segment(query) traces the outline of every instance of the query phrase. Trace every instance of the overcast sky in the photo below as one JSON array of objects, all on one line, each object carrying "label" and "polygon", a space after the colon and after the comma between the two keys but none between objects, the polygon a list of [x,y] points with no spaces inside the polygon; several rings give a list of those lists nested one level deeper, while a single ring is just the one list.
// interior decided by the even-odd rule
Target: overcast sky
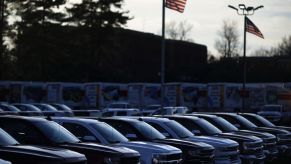
[{"label": "overcast sky", "polygon": [[[265,40],[251,34],[247,34],[247,49],[248,47],[247,55],[250,55],[254,51],[260,48],[268,48],[272,46],[276,46],[282,39],[285,36],[291,35],[291,0],[216,0],[187,0],[187,4],[185,10],[182,14],[172,10],[166,9],[166,22],[174,21],[178,22],[186,20],[188,23],[193,25],[191,36],[189,38],[193,39],[196,43],[206,45],[213,54],[217,54],[214,46],[214,42],[218,37],[217,33],[220,28],[221,30],[222,22],[224,19],[236,21],[238,24],[241,44],[243,37],[243,17],[236,14],[236,11],[226,7],[229,5],[238,6],[238,4],[243,3],[247,6],[255,6],[264,5],[264,8],[259,10],[253,15],[248,17],[254,22],[264,35]],[[126,28],[127,28],[139,31],[148,32],[156,34],[160,33],[161,29],[162,0],[124,0],[124,9],[125,9],[130,11],[129,15],[135,18],[129,21]]]}]

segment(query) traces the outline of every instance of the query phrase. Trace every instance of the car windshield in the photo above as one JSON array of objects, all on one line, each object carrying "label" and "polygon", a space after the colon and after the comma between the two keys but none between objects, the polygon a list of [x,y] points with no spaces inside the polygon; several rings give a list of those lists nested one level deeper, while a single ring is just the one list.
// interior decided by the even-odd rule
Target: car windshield
[{"label": "car windshield", "polygon": [[214,135],[222,133],[222,131],[217,128],[213,125],[207,121],[203,119],[199,119],[195,120],[196,124],[202,129],[209,135]]},{"label": "car windshield", "polygon": [[10,136],[10,135],[0,128],[0,146],[8,146],[15,145],[19,144],[15,139]]},{"label": "car windshield", "polygon": [[90,124],[93,129],[97,132],[106,140],[110,143],[117,143],[124,142],[128,142],[128,139],[115,129],[106,123],[94,123]]},{"label": "car windshield", "polygon": [[136,123],[136,122],[132,124],[144,137],[151,140],[156,139],[165,139],[166,137],[154,128],[148,124],[144,122],[140,122]]},{"label": "car windshield", "polygon": [[52,106],[53,106],[59,110],[62,111],[71,111],[71,109],[67,106],[63,104],[52,104]]},{"label": "car windshield", "polygon": [[254,118],[262,124],[267,127],[275,127],[275,125],[263,117],[259,115],[256,115]]},{"label": "car windshield", "polygon": [[8,111],[19,112],[21,111],[17,108],[13,106],[4,105],[0,105],[0,108],[4,111]]},{"label": "car windshield", "polygon": [[25,111],[33,111],[40,112],[42,111],[38,108],[32,105],[28,104],[24,105],[27,107],[25,108],[19,108],[21,111],[23,109]]},{"label": "car windshield", "polygon": [[191,132],[183,126],[175,121],[169,121],[164,124],[171,129],[173,131],[181,138],[187,138],[193,136],[192,132]]},{"label": "car windshield", "polygon": [[45,111],[53,111],[54,112],[58,110],[54,107],[49,105],[43,104],[34,104],[34,106],[38,107],[40,110]]},{"label": "car windshield", "polygon": [[55,143],[76,143],[81,141],[77,138],[71,133],[60,125],[52,121],[43,121],[35,124],[49,139]]},{"label": "car windshield", "polygon": [[210,123],[212,123],[221,130],[225,132],[231,132],[238,131],[238,128],[237,128],[233,125],[227,121],[223,118],[219,117],[216,117],[211,120],[214,120]]},{"label": "car windshield", "polygon": [[238,115],[236,117],[240,124],[241,124],[248,129],[252,129],[257,127],[257,126],[242,116]]}]

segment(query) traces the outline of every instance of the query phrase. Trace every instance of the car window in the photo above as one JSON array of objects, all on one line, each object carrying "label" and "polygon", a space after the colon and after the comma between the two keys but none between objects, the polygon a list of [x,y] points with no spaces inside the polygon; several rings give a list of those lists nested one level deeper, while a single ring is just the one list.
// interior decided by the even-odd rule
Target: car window
[{"label": "car window", "polygon": [[95,136],[92,132],[91,132],[85,127],[81,125],[74,123],[63,123],[62,126],[64,127],[72,133],[78,138],[82,141],[85,136],[94,136],[95,140],[93,141],[96,142],[100,143],[100,142]]},{"label": "car window", "polygon": [[31,125],[26,123],[22,123],[8,120],[4,122],[6,123],[1,123],[1,127],[7,132],[14,138],[19,142],[23,144],[42,144],[44,143],[42,139],[43,137],[39,131]]},{"label": "car window", "polygon": [[190,121],[190,120],[179,119],[175,119],[175,120],[185,127],[187,129],[192,132],[197,130],[201,130],[200,129],[195,123]]},{"label": "car window", "polygon": [[[163,128],[163,127],[156,123],[150,122],[146,122],[155,128],[157,130],[168,138],[172,138],[174,137]],[[166,135],[164,134],[168,134],[168,136]]]},{"label": "car window", "polygon": [[7,133],[3,130],[0,128],[0,146],[4,146],[15,145],[19,143]]},{"label": "car window", "polygon": [[113,143],[128,142],[128,139],[115,129],[106,123],[93,123],[89,125],[91,126],[91,127],[106,140],[108,141],[106,142]]},{"label": "car window", "polygon": [[111,122],[106,122],[108,123],[113,127],[119,131],[119,132],[125,136],[128,134],[135,134],[136,136],[140,135],[135,131],[134,131],[132,126],[126,123],[121,122],[117,122],[113,121]]},{"label": "car window", "polygon": [[58,144],[67,143],[76,143],[80,141],[80,140],[73,135],[73,134],[63,127],[55,122],[51,121],[40,121],[34,124],[34,125],[50,140],[55,143],[60,143]]}]

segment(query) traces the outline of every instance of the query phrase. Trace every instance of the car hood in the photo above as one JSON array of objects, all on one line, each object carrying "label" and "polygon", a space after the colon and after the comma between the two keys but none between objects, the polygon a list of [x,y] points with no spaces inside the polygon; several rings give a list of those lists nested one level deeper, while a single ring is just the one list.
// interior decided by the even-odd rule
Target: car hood
[{"label": "car hood", "polygon": [[260,138],[253,136],[248,136],[236,134],[230,133],[223,133],[219,134],[216,136],[221,137],[233,140],[240,143],[243,142],[252,142],[256,141],[261,140]]},{"label": "car hood", "polygon": [[274,135],[281,134],[288,134],[289,132],[287,130],[279,129],[275,127],[276,128],[266,127],[257,127],[253,130],[261,132],[265,132],[270,133]]},{"label": "car hood", "polygon": [[17,146],[12,146],[2,147],[1,150],[2,150],[21,153],[25,154],[29,155],[28,154],[36,156],[41,156],[47,158],[76,158],[85,159],[85,156],[76,152],[69,150],[59,148],[45,147],[40,146],[20,145],[15,145]]},{"label": "car hood", "polygon": [[213,149],[215,148],[210,145],[202,142],[194,142],[186,141],[178,139],[156,139],[158,140],[153,140],[153,142],[162,143],[162,144],[166,144],[176,147],[180,149],[184,152],[185,150],[189,150],[206,149]]},{"label": "car hood", "polygon": [[281,126],[277,126],[273,128],[276,128],[286,130],[290,132],[291,132],[291,127]]},{"label": "car hood", "polygon": [[114,145],[127,147],[134,150],[139,151],[143,150],[141,151],[145,152],[145,151],[153,153],[181,153],[181,150],[175,147],[168,145],[156,143],[150,142],[132,141],[129,142],[124,142],[116,144],[114,144]]},{"label": "car hood", "polygon": [[240,130],[232,133],[243,135],[250,135],[258,137],[262,139],[267,139],[268,137],[268,139],[272,138],[276,138],[277,137],[272,134],[265,132],[259,132],[247,130]]},{"label": "car hood", "polygon": [[208,136],[194,136],[184,139],[189,141],[196,142],[203,142],[208,144],[216,148],[225,147],[234,146],[238,146],[238,143],[234,141],[229,139],[216,137]]},{"label": "car hood", "polygon": [[107,156],[115,156],[126,157],[135,156],[139,156],[139,154],[138,152],[128,148],[124,147],[111,147],[94,143],[71,143],[67,144],[62,144],[59,146],[69,149],[73,149],[71,150],[77,151],[83,154],[95,152],[94,153],[104,154]]}]

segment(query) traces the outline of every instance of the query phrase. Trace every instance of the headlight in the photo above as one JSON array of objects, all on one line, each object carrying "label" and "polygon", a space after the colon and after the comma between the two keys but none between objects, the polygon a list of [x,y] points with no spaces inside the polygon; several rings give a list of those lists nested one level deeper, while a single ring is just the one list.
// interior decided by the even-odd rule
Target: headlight
[{"label": "headlight", "polygon": [[153,164],[157,164],[158,163],[162,160],[166,159],[166,155],[162,154],[153,154],[152,156],[152,160]]},{"label": "headlight", "polygon": [[104,159],[104,163],[109,164],[119,164],[120,162],[120,158],[118,157],[105,157]]},{"label": "headlight", "polygon": [[243,145],[243,149],[246,150],[248,149],[248,143],[244,142]]},{"label": "headlight", "polygon": [[287,134],[277,134],[277,141],[279,142],[283,140],[287,140],[291,139],[291,138],[288,138],[289,135]]}]

